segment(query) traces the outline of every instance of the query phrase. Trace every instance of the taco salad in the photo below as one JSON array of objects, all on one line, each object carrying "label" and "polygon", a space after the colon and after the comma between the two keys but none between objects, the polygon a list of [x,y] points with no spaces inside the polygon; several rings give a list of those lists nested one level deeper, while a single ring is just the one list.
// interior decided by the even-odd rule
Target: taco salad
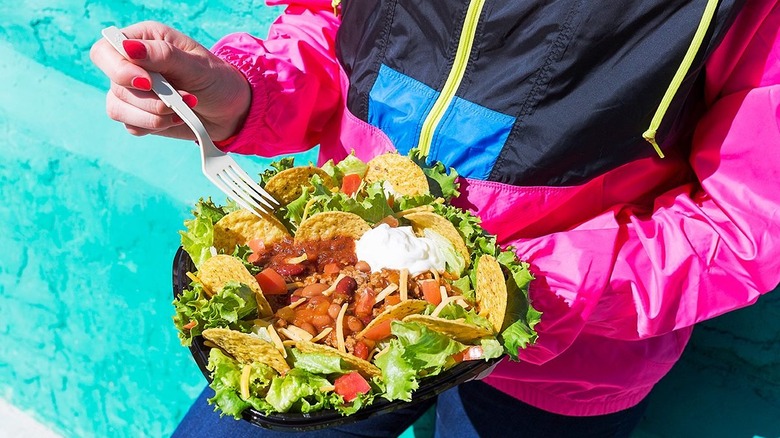
[{"label": "taco salad", "polygon": [[422,380],[435,376],[465,361],[486,361],[506,355],[517,360],[517,351],[536,340],[534,326],[541,316],[529,303],[527,291],[532,275],[510,248],[501,249],[473,215],[448,203],[458,195],[457,172],[438,163],[429,164],[413,150],[408,156],[388,152],[366,163],[352,155],[335,164],[296,166],[292,158],[282,158],[260,175],[261,185],[285,206],[273,216],[258,217],[230,202],[220,206],[209,199],[200,199],[181,233],[181,244],[198,269],[187,274],[192,283],[174,300],[174,320],[182,345],[189,346],[195,337],[202,337],[210,349],[208,366],[215,395],[209,401],[225,415],[241,418],[241,412],[250,407],[264,414],[293,412],[305,414],[331,408],[347,416],[372,403],[376,398],[409,401]]}]

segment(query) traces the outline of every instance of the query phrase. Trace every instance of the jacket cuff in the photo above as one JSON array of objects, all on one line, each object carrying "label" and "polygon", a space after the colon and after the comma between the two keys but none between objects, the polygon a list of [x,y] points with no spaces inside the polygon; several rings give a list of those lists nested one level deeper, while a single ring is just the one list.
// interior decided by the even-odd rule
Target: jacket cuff
[{"label": "jacket cuff", "polygon": [[251,97],[249,110],[242,124],[231,136],[224,140],[214,143],[217,147],[225,152],[233,152],[245,154],[267,155],[261,152],[261,145],[258,141],[257,133],[261,130],[265,122],[268,98],[265,82],[269,79],[265,76],[276,74],[272,72],[265,72],[261,64],[263,58],[251,54],[234,52],[230,47],[224,46],[214,51],[215,55],[232,65],[246,78],[250,86]]}]

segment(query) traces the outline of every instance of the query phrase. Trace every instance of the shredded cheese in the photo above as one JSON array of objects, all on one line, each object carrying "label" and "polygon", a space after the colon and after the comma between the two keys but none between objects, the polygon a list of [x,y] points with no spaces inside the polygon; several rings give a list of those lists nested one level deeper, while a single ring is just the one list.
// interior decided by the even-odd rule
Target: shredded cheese
[{"label": "shredded cheese", "polygon": [[319,341],[324,338],[332,332],[332,327],[327,327],[321,331],[318,335],[312,338],[310,342],[315,343]]},{"label": "shredded cheese", "polygon": [[344,340],[344,335],[343,322],[344,316],[348,306],[348,303],[345,302],[342,306],[337,317],[336,322],[336,330],[337,346],[340,351],[346,353],[346,348]]},{"label": "shredded cheese", "polygon": [[292,282],[286,284],[286,288],[288,291],[300,288],[301,287],[305,285],[301,282]]},{"label": "shredded cheese", "polygon": [[263,327],[267,327],[269,325],[271,325],[271,322],[265,319],[256,319],[252,321],[255,326]]},{"label": "shredded cheese", "polygon": [[463,300],[463,297],[459,295],[455,296],[450,296],[442,300],[441,302],[434,310],[431,314],[431,316],[436,317],[442,310],[445,306],[451,302],[459,300]]},{"label": "shredded cheese", "polygon": [[307,302],[308,298],[304,297],[301,298],[287,306],[288,308],[293,309]]},{"label": "shredded cheese", "polygon": [[219,348],[219,346],[212,342],[208,340],[204,340],[204,344],[206,347],[213,348]]},{"label": "shredded cheese", "polygon": [[296,257],[292,257],[285,260],[286,263],[291,265],[298,264],[309,259],[306,253],[305,252],[301,255]]},{"label": "shredded cheese", "polygon": [[448,297],[447,292],[445,286],[441,285],[439,289],[441,298],[442,302],[443,301]]},{"label": "shredded cheese", "polygon": [[303,222],[307,219],[310,207],[311,207],[317,198],[316,197],[312,197],[306,204],[300,221],[299,223]]},{"label": "shredded cheese", "polygon": [[325,296],[329,296],[334,292],[336,287],[338,284],[346,275],[342,273],[340,273],[334,282],[325,290],[324,290],[321,294]]},{"label": "shredded cheese", "polygon": [[409,273],[408,269],[403,268],[405,269],[401,269],[399,283],[400,281],[400,300],[405,301],[409,298],[407,297],[408,291],[408,281]]},{"label": "shredded cheese", "polygon": [[272,324],[266,327],[266,331],[268,332],[270,338],[276,347],[282,354],[285,359],[287,357],[287,353],[285,348],[280,337],[274,328]]},{"label": "shredded cheese", "polygon": [[380,357],[388,351],[389,351],[389,345],[374,355],[373,358],[375,359]]},{"label": "shredded cheese", "polygon": [[441,283],[439,274],[437,270],[433,269],[432,269],[428,271],[431,272],[434,278],[437,282],[437,283]]},{"label": "shredded cheese", "polygon": [[335,387],[332,385],[326,385],[319,388],[320,392],[330,392],[335,390]]},{"label": "shredded cheese", "polygon": [[245,400],[249,399],[250,395],[249,390],[249,385],[251,370],[251,365],[245,364],[243,368],[240,383],[240,388],[241,398]]},{"label": "shredded cheese", "polygon": [[284,329],[280,329],[280,331],[285,330],[284,333],[287,336],[288,333],[293,336],[288,336],[288,338],[296,340],[302,340],[309,341],[314,337],[310,333],[303,329],[294,325],[289,325]]},{"label": "shredded cheese", "polygon": [[211,296],[215,295],[215,291],[213,291],[203,283],[201,279],[194,274],[190,272],[187,272],[186,274],[188,278],[192,281],[201,284],[204,290],[207,294],[207,295]]},{"label": "shredded cheese", "polygon": [[378,304],[385,299],[385,298],[398,289],[398,285],[391,283],[380,292],[375,298],[375,305]]}]

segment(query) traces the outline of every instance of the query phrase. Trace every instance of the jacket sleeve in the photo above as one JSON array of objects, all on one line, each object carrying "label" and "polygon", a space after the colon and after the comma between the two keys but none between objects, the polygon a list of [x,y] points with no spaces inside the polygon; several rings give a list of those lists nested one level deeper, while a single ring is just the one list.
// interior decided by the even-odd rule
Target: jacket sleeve
[{"label": "jacket sleeve", "polygon": [[521,359],[534,363],[544,363],[567,348],[581,332],[622,340],[644,339],[687,327],[696,323],[754,303],[760,295],[774,289],[780,281],[780,31],[780,5],[775,1],[748,2],[718,49],[708,62],[706,92],[708,109],[696,127],[689,163],[698,180],[668,191],[655,199],[654,208],[648,212],[629,205],[621,205],[570,230],[514,243],[522,257],[530,260],[540,280],[532,282],[531,296],[547,314],[539,325],[539,343],[520,353]]},{"label": "jacket sleeve", "polygon": [[245,75],[251,87],[252,96],[250,109],[241,129],[227,142],[221,142],[220,147],[225,151],[266,156],[300,152],[318,144],[321,133],[340,101],[339,68],[335,53],[335,38],[339,23],[330,0],[268,0],[269,5],[287,4],[284,13],[271,24],[267,38],[263,40],[245,33],[234,33],[223,38],[211,49],[215,54],[233,65]]}]

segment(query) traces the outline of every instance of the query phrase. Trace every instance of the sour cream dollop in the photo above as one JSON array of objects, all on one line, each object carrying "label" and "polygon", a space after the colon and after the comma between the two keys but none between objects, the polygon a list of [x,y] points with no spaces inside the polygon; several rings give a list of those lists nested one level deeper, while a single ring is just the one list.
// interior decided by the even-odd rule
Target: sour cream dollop
[{"label": "sour cream dollop", "polygon": [[407,268],[412,276],[433,269],[442,272],[445,268],[445,259],[441,251],[432,239],[416,236],[411,227],[407,226],[393,228],[386,224],[381,224],[366,232],[356,243],[356,254],[358,259],[368,263],[374,273],[384,268],[398,270]]}]

